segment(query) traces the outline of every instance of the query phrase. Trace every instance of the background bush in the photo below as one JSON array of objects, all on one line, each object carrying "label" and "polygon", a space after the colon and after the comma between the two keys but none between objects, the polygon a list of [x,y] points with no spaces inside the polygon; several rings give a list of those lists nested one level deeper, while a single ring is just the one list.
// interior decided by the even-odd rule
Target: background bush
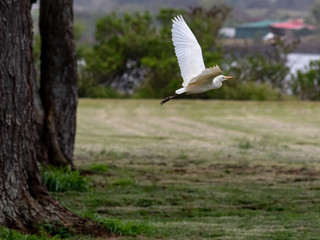
[{"label": "background bush", "polygon": [[304,100],[320,100],[320,61],[311,61],[307,71],[306,72],[298,71],[297,76],[292,76],[293,80],[292,89],[293,89],[293,93],[299,97],[299,99]]}]

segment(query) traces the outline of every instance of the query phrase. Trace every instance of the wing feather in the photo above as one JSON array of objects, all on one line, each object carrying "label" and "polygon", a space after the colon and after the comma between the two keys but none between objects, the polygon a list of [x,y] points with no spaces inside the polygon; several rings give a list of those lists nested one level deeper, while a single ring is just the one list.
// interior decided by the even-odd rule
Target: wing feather
[{"label": "wing feather", "polygon": [[212,67],[204,69],[198,76],[194,78],[189,82],[188,86],[197,85],[205,85],[210,83],[211,85],[212,80],[219,75],[220,75],[223,73],[221,69],[220,69],[218,65]]},{"label": "wing feather", "polygon": [[191,79],[192,79],[201,73],[205,68],[202,55],[202,51],[200,46],[196,38],[186,23],[181,15],[176,17],[171,21],[173,21],[172,32],[172,39],[181,72],[181,75],[183,79],[183,86],[187,86]]}]

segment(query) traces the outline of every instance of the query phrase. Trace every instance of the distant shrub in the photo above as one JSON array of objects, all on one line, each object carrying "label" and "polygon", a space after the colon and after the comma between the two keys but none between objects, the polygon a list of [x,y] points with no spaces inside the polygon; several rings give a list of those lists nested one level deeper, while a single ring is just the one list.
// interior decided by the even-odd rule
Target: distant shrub
[{"label": "distant shrub", "polygon": [[[260,84],[253,82],[242,83],[228,82],[218,91],[211,91],[205,94],[210,98],[224,99],[243,100],[258,100],[262,101],[267,100],[279,100],[282,98],[282,94],[278,91],[273,89],[269,84]],[[237,79],[230,81],[238,81]]]},{"label": "distant shrub", "polygon": [[251,82],[249,82],[245,84],[239,84],[236,90],[239,91],[235,94],[234,99],[245,100],[277,100],[281,99],[281,94],[279,91],[272,89],[271,85],[265,84],[258,84]]},{"label": "distant shrub", "polygon": [[42,178],[48,190],[54,192],[76,191],[84,191],[88,189],[89,188],[88,184],[87,179],[81,176],[79,171],[74,171],[69,168],[70,167],[58,168],[50,167],[48,168],[42,168],[41,173],[42,171]]},{"label": "distant shrub", "polygon": [[301,100],[320,100],[320,61],[311,61],[308,70],[309,71],[303,72],[299,70],[296,76],[293,76],[293,81],[292,85],[293,93],[297,95]]}]

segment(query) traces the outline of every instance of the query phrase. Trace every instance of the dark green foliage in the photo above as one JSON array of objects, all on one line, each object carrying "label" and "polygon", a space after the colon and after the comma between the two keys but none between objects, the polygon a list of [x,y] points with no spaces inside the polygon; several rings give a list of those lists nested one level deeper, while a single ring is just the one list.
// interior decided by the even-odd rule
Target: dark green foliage
[{"label": "dark green foliage", "polygon": [[293,76],[293,86],[292,88],[295,94],[302,100],[320,100],[320,61],[312,61],[309,66],[309,71],[305,72],[298,71],[297,76]]},{"label": "dark green foliage", "polygon": [[218,91],[210,91],[205,94],[210,98],[224,99],[243,100],[257,100],[261,101],[270,100],[277,100],[281,99],[281,92],[273,89],[269,84],[265,83],[258,83],[251,81],[245,82],[240,79],[236,79],[229,82],[223,84],[225,85]]},{"label": "dark green foliage", "polygon": [[[92,86],[99,86],[102,84],[109,87],[112,83],[118,85],[125,84],[122,80],[131,76],[134,78],[142,74],[141,58],[149,54],[152,50],[152,46],[157,46],[156,32],[155,28],[152,24],[151,17],[146,11],[144,14],[138,13],[133,15],[125,14],[124,16],[120,16],[115,13],[113,13],[102,18],[97,21],[96,30],[96,43],[86,57],[86,66],[83,70],[81,75],[82,79],[81,79],[83,87]],[[125,85],[124,89],[131,87]],[[121,76],[126,73],[128,75]],[[126,83],[130,85],[132,83]]]},{"label": "dark green foliage", "polygon": [[81,176],[79,171],[74,171],[69,168],[70,167],[58,168],[50,167],[48,168],[43,168],[41,169],[42,177],[44,183],[49,191],[54,192],[77,191],[84,191],[88,189],[89,188],[88,184],[87,179]]}]

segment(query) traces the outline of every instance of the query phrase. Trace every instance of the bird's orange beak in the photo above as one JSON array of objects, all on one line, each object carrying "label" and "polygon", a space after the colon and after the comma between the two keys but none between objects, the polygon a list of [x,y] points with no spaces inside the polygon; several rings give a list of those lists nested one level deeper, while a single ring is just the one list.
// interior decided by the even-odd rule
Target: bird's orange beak
[{"label": "bird's orange beak", "polygon": [[233,79],[235,77],[231,76],[225,76],[224,78],[228,80],[229,79]]}]

